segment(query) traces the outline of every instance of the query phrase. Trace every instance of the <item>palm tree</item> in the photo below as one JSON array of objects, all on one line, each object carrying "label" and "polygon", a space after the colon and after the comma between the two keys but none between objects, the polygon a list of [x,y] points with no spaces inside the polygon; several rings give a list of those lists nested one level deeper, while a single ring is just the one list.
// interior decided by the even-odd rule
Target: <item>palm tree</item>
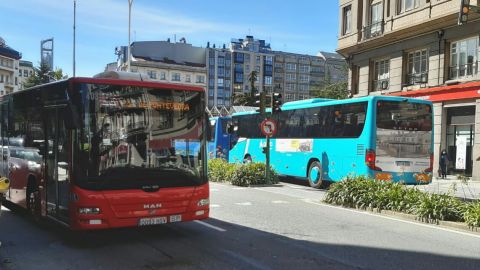
[{"label": "palm tree", "polygon": [[[257,71],[253,70],[250,74],[248,79],[250,83],[250,98],[251,98],[250,102],[254,102],[255,97],[255,93],[257,92],[255,88],[255,82],[257,81],[258,77]],[[255,104],[251,104],[252,106]]]}]

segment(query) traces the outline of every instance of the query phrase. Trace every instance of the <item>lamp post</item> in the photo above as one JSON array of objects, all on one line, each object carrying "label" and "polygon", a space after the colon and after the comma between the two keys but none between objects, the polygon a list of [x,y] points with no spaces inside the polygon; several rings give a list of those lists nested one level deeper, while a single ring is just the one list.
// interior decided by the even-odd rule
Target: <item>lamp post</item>
[{"label": "lamp post", "polygon": [[130,37],[131,19],[131,9],[133,1],[134,0],[128,0],[129,5],[129,9],[128,26],[128,41],[127,58],[127,72],[130,72],[130,48]]},{"label": "lamp post", "polygon": [[74,13],[73,30],[73,77],[75,77],[76,63],[76,50],[75,46],[76,40],[76,0],[74,0]]}]

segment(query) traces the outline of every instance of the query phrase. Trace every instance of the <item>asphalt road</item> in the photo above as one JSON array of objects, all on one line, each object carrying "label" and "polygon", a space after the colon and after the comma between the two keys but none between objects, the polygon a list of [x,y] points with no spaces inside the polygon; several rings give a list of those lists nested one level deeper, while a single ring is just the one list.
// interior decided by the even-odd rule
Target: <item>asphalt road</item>
[{"label": "asphalt road", "polygon": [[408,221],[402,221],[367,213],[324,205],[319,202],[325,193],[305,186],[286,183],[276,186],[248,188],[240,188],[222,184],[211,183],[211,218],[203,222],[194,222],[143,228],[134,228],[78,234],[73,234],[55,226],[38,226],[23,215],[3,208],[0,218],[0,269],[216,269],[480,269],[480,235],[455,231]]}]

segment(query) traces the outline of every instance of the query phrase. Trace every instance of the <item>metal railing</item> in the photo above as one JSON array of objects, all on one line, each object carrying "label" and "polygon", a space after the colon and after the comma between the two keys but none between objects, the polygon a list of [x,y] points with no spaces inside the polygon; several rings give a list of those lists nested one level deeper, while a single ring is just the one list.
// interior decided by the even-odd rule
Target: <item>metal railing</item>
[{"label": "metal railing", "polygon": [[363,29],[363,40],[371,39],[372,38],[377,37],[383,34],[384,30],[384,25],[383,21],[379,21],[381,22],[376,22],[366,26]]},{"label": "metal railing", "polygon": [[427,83],[428,81],[428,72],[425,72],[421,73],[417,73],[407,74],[406,77],[405,81],[405,85],[410,85]]},{"label": "metal railing", "polygon": [[469,76],[476,75],[478,72],[478,62],[474,62],[463,65],[453,66],[449,66],[449,78],[452,79],[456,79]]},{"label": "metal railing", "polygon": [[372,92],[373,92],[381,90],[387,90],[389,87],[389,78],[385,79],[373,80],[372,83]]}]

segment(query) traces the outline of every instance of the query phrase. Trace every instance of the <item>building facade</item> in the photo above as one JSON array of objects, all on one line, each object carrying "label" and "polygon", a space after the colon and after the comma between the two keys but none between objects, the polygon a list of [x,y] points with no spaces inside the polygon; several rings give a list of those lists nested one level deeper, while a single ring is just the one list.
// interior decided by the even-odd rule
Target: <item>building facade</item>
[{"label": "building facade", "polygon": [[19,61],[18,76],[18,80],[19,90],[23,90],[24,88],[24,84],[28,79],[29,77],[33,76],[34,72],[35,72],[34,69],[32,62],[28,61],[21,60]]},{"label": "building facade", "polygon": [[[206,49],[193,46],[185,42],[179,42],[173,43],[169,41],[145,41],[143,42],[133,42],[131,45],[131,52],[130,71],[146,74],[151,80],[185,84],[206,87]],[[117,70],[127,70],[126,51],[126,47],[122,47],[116,51],[119,58],[117,65]],[[108,64],[105,70],[112,70],[114,65]]]},{"label": "building facade", "polygon": [[[339,34],[337,51],[347,59],[349,68],[349,89],[354,96],[376,95],[380,94],[415,97],[431,100],[434,104],[434,170],[437,173],[440,150],[446,149],[450,158],[449,174],[464,174],[480,181],[480,88],[478,68],[480,23],[478,14],[469,14],[469,23],[460,26],[457,24],[460,0],[398,0],[392,1],[372,0],[340,0],[339,17]],[[470,1],[473,5],[478,1]]]},{"label": "building facade", "polygon": [[19,88],[18,75],[19,77],[18,69],[19,71],[19,61],[21,58],[21,53],[11,48],[6,45],[5,40],[0,37],[0,96],[17,91]]},{"label": "building facade", "polygon": [[[290,101],[309,98],[312,87],[317,87],[328,82],[334,82],[346,80],[343,70],[345,66],[345,61],[340,55],[333,53],[319,52],[316,56],[283,52],[279,51],[272,51],[270,45],[263,40],[255,39],[252,35],[241,39],[232,39],[228,47],[224,45],[220,47],[207,43],[206,48],[196,47],[186,43],[184,39],[180,42],[160,41],[135,42],[131,43],[131,71],[147,74],[153,80],[196,85],[205,87],[208,97],[206,102],[209,109],[224,109],[228,111],[233,104],[233,99],[236,94],[251,94],[251,86],[250,77],[253,71],[256,71],[255,91],[276,92],[281,93],[286,101]],[[127,46],[117,47],[118,62],[107,64],[106,70],[127,70]]]}]

